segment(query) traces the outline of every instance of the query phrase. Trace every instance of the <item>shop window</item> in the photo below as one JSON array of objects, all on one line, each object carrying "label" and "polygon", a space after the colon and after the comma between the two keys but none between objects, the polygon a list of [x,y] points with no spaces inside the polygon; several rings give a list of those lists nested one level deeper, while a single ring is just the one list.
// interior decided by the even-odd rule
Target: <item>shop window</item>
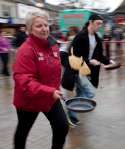
[{"label": "shop window", "polygon": [[2,13],[3,17],[10,17],[11,15],[11,7],[7,5],[2,5],[1,9],[2,7]]}]

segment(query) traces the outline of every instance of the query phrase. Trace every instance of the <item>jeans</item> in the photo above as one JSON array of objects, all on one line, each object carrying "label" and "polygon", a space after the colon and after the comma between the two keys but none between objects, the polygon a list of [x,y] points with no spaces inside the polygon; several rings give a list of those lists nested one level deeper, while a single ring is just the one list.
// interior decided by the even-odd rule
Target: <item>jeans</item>
[{"label": "jeans", "polygon": [[[96,89],[91,83],[89,80],[90,79],[86,76],[79,75],[79,76],[75,83],[76,95],[76,97],[83,97],[85,99],[90,99],[90,101],[93,97],[94,99]],[[77,113],[73,111],[69,111],[68,109],[68,115],[71,117],[73,117],[77,119]],[[64,94],[65,97],[66,95],[68,99],[68,96],[65,89],[65,96]],[[63,90],[64,92],[64,89]]]},{"label": "jeans", "polygon": [[86,99],[92,99],[95,95],[96,88],[92,85],[87,76],[85,76],[79,75],[79,76],[76,82],[76,96],[78,97],[82,97]]}]

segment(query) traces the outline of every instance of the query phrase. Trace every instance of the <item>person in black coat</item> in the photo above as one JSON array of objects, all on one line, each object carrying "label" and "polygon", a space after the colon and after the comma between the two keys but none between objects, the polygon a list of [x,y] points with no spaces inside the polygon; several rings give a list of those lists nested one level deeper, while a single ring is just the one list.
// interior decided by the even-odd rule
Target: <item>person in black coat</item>
[{"label": "person in black coat", "polygon": [[[88,65],[91,70],[91,74],[85,78],[89,79],[87,83],[89,84],[87,90],[87,95],[90,99],[95,96],[94,95],[92,85],[96,88],[98,87],[99,81],[100,64],[102,63],[106,65],[109,64],[110,64],[110,60],[105,56],[103,54],[103,50],[102,41],[98,35],[97,32],[102,25],[103,23],[103,18],[95,14],[94,14],[92,15],[91,15],[88,22],[87,22],[85,27],[76,35],[68,49],[69,51],[69,53],[67,54],[63,52],[61,54],[62,63],[65,68],[65,70],[62,79],[62,87],[65,89],[69,90],[73,90],[79,78],[80,78],[82,83],[82,94],[80,95],[83,95],[83,91],[85,96],[86,89],[84,87],[84,81],[86,81],[86,80],[79,77],[79,72],[72,69],[71,69],[68,61],[68,57],[70,54],[70,48],[73,47],[73,51],[74,55],[78,56],[78,57],[82,56],[85,61]],[[70,119],[73,118],[77,119],[77,117],[70,113]],[[90,94],[93,96],[88,96]],[[90,83],[91,81],[91,85]],[[80,87],[77,88],[80,88],[81,86]]]},{"label": "person in black coat", "polygon": [[93,85],[97,88],[99,83],[99,78],[100,64],[102,63],[106,65],[110,64],[110,62],[109,58],[103,55],[103,50],[102,41],[96,32],[97,32],[102,25],[103,23],[103,18],[101,16],[94,14],[90,16],[89,21],[85,27],[82,30],[74,39],[72,43],[73,48],[74,50],[74,54],[77,56],[82,56],[83,58],[86,62],[90,68],[91,70],[90,80]]},{"label": "person in black coat", "polygon": [[17,48],[21,46],[24,41],[25,41],[27,37],[26,30],[25,26],[21,26],[19,29],[19,31],[17,32],[13,41],[13,46]]}]

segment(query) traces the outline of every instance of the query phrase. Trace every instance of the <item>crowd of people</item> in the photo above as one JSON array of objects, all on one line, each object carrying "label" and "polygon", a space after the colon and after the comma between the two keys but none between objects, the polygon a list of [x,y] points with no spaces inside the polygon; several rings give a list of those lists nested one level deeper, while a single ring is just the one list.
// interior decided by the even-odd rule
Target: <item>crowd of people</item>
[{"label": "crowd of people", "polygon": [[[73,126],[77,126],[80,121],[77,115],[77,113],[70,110],[65,111],[62,105],[61,100],[69,97],[69,92],[75,91],[75,97],[82,97],[86,99],[92,100],[95,96],[96,89],[98,88],[99,80],[100,69],[101,63],[107,65],[111,63],[111,62],[108,56],[107,57],[103,55],[103,46],[102,41],[97,33],[100,28],[103,24],[103,18],[96,14],[91,15],[88,21],[84,27],[80,30],[76,27],[71,27],[65,38],[60,34],[55,34],[50,32],[49,25],[49,16],[45,11],[41,12],[37,12],[29,13],[26,18],[26,26],[21,27],[18,32],[15,36],[14,40],[10,44],[10,41],[2,35],[2,31],[0,31],[0,57],[3,63],[2,74],[8,77],[10,74],[8,66],[9,58],[9,53],[12,48],[12,46],[17,49],[12,71],[13,72],[14,88],[14,96],[13,103],[15,107],[17,115],[18,121],[14,136],[14,149],[26,149],[26,141],[29,133],[38,115],[42,112],[46,117],[50,123],[52,131],[52,144],[51,149],[63,149],[68,132],[69,128],[69,124]],[[74,70],[70,66],[68,58],[71,54],[71,47],[73,50],[74,55],[78,57],[82,56],[83,61],[85,61],[91,70],[91,74],[86,76],[79,73],[79,70]],[[56,37],[60,38],[64,41],[66,41],[66,46],[60,46],[60,43],[57,42]]]}]

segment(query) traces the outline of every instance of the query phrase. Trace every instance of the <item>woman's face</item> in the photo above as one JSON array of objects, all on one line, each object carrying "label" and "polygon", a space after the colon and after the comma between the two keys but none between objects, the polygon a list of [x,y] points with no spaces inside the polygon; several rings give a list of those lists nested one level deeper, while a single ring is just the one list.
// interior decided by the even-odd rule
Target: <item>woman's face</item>
[{"label": "woman's face", "polygon": [[49,28],[48,21],[45,19],[41,17],[38,17],[34,19],[31,30],[31,34],[32,34],[37,37],[43,39],[47,39],[49,35]]}]

